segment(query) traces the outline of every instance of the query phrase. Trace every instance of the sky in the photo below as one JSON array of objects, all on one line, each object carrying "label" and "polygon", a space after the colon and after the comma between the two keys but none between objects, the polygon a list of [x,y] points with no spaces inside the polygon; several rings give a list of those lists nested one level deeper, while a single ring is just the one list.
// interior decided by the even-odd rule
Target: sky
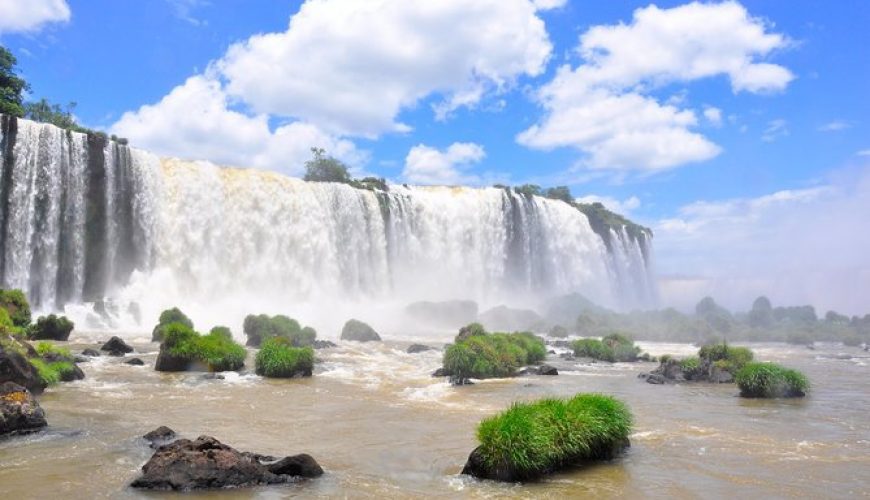
[{"label": "sky", "polygon": [[0,0],[0,42],[17,56],[21,73],[32,85],[30,98],[77,103],[75,114],[82,124],[130,138],[131,144],[161,154],[300,175],[314,145],[349,164],[354,174],[416,184],[512,184],[568,185],[579,200],[598,201],[652,229],[663,304],[689,308],[706,293],[735,309],[747,309],[756,295],[765,294],[779,304],[809,303],[854,314],[870,313],[870,123],[869,1],[807,1],[646,2],[570,0],[368,0],[314,0],[291,2],[256,0],[149,0],[135,3],[97,0]]}]

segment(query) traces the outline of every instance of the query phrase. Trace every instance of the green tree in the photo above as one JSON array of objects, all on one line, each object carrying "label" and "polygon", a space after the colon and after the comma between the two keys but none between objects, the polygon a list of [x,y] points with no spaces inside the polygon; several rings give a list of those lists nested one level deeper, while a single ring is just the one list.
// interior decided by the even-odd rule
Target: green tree
[{"label": "green tree", "polygon": [[517,194],[528,196],[537,195],[541,195],[542,191],[540,186],[533,184],[526,184],[519,186],[515,187],[514,190]]},{"label": "green tree", "polygon": [[352,180],[349,174],[347,166],[340,161],[331,156],[327,155],[325,150],[321,148],[310,148],[313,154],[313,158],[305,163],[306,172],[304,176],[304,181],[325,182],[336,182],[349,184]]},{"label": "green tree", "polygon": [[18,117],[22,117],[24,112],[22,92],[29,91],[30,88],[27,82],[16,74],[15,69],[17,61],[13,54],[4,47],[0,45],[0,114],[6,114]]},{"label": "green tree", "polygon": [[573,203],[574,199],[569,188],[566,186],[558,186],[556,187],[549,188],[545,191],[544,195],[548,198],[560,200],[570,204]]},{"label": "green tree", "polygon": [[773,322],[773,309],[770,300],[764,296],[759,296],[753,303],[752,308],[748,315],[748,320],[751,327],[760,328],[770,327]]},{"label": "green tree", "polygon": [[64,129],[69,129],[79,131],[84,130],[76,123],[73,112],[78,103],[71,102],[64,108],[57,104],[53,104],[43,98],[35,102],[29,102],[24,104],[24,117],[39,122],[52,124]]}]

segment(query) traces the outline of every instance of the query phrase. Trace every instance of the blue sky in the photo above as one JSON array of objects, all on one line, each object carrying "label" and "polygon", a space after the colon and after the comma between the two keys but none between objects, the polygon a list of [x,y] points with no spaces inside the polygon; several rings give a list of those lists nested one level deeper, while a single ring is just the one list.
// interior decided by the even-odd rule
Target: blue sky
[{"label": "blue sky", "polygon": [[[322,145],[362,173],[370,173],[400,182],[433,183],[569,185],[577,197],[593,196],[655,230],[665,296],[715,291],[740,301],[758,288],[781,289],[783,300],[826,300],[815,282],[799,286],[773,277],[758,286],[750,284],[761,268],[789,272],[769,255],[788,249],[774,237],[761,249],[757,237],[803,214],[819,214],[819,206],[843,205],[844,214],[830,217],[847,226],[854,210],[862,210],[870,155],[868,35],[869,2],[760,1],[699,3],[560,0],[445,1],[436,8],[426,2],[321,0],[307,2],[168,0],[137,2],[34,0],[26,6],[0,0],[0,41],[17,55],[21,72],[32,84],[34,97],[60,102],[77,101],[80,122],[128,136],[133,144],[159,153],[299,174],[309,146]],[[847,281],[870,276],[866,258],[824,250]],[[868,299],[849,299],[857,282],[831,304],[870,310]],[[725,292],[719,267],[747,278]],[[730,245],[730,256],[716,253],[721,245]],[[818,227],[831,229],[830,220],[820,219]],[[589,51],[580,53],[582,36]]]}]

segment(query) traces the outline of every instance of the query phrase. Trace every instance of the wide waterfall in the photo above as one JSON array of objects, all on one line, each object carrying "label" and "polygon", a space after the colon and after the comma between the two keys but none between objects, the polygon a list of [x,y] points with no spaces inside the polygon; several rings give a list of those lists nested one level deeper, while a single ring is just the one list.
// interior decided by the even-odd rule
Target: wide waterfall
[{"label": "wide waterfall", "polygon": [[53,126],[3,117],[0,187],[0,281],[4,288],[22,288],[39,309],[59,310],[109,297],[119,304],[137,302],[148,320],[163,307],[179,304],[198,314],[236,322],[246,312],[273,311],[328,316],[344,304],[377,303],[405,304],[414,300],[473,299],[485,304],[528,303],[544,297],[578,291],[602,304],[626,307],[648,305],[656,290],[650,277],[649,237],[637,238],[618,228],[603,236],[594,231],[585,215],[566,203],[498,188],[418,187],[391,185],[387,192],[331,183],[310,183],[271,172],[218,167],[209,163],[166,159],[95,136],[65,131]]}]

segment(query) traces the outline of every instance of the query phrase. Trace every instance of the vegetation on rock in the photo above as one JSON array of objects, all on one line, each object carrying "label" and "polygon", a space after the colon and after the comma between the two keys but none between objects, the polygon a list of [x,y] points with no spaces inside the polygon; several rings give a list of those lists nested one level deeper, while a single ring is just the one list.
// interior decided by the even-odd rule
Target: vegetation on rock
[{"label": "vegetation on rock", "polygon": [[803,397],[809,389],[810,384],[807,378],[799,371],[786,368],[774,363],[751,362],[746,364],[737,374],[735,378],[742,397],[755,398],[776,398]]},{"label": "vegetation on rock", "polygon": [[640,357],[641,352],[639,347],[635,346],[633,340],[619,333],[611,333],[600,340],[596,339],[581,339],[574,341],[571,345],[574,351],[574,355],[580,357],[587,357],[598,360],[612,362],[630,362],[637,361]]},{"label": "vegetation on rock", "polygon": [[[210,333],[202,336],[184,323],[170,323],[163,328],[163,342],[161,346],[161,355],[165,354],[172,357],[176,361],[182,361],[187,362],[183,369],[189,369],[196,362],[200,362],[206,365],[209,371],[234,371],[243,367],[247,353],[244,347],[233,341],[231,336],[227,336],[220,331]],[[180,363],[177,365],[180,369],[184,363]]]},{"label": "vegetation on rock", "polygon": [[598,394],[579,394],[569,399],[545,399],[529,403],[515,403],[505,412],[483,420],[478,426],[477,435],[480,445],[471,455],[463,473],[483,478],[510,481],[533,479],[582,460],[611,458],[628,445],[628,439],[632,426],[632,415],[624,403],[612,397]]},{"label": "vegetation on rock", "polygon": [[152,341],[158,342],[163,340],[164,334],[163,329],[167,326],[174,323],[180,323],[192,329],[194,328],[193,322],[177,307],[173,307],[173,308],[165,310],[159,315],[158,323],[154,328],[152,332]]},{"label": "vegetation on rock", "polygon": [[481,379],[513,376],[518,368],[541,362],[546,356],[544,341],[529,332],[501,333],[486,333],[479,324],[472,324],[462,329],[452,345],[447,348],[443,356],[443,371],[452,377],[456,383],[462,383],[471,378]]},{"label": "vegetation on rock", "polygon": [[282,337],[288,339],[293,346],[300,347],[312,346],[316,338],[316,330],[310,327],[301,327],[298,321],[283,315],[269,316],[265,314],[249,315],[244,319],[243,330],[247,337],[247,345],[256,347],[266,340],[273,337]]},{"label": "vegetation on rock", "polygon": [[21,290],[15,289],[9,289],[5,290],[0,290],[0,307],[6,310],[14,326],[20,328],[25,328],[29,326],[31,322],[31,311],[29,303],[25,295]]},{"label": "vegetation on rock", "polygon": [[312,347],[294,347],[288,338],[281,337],[272,337],[263,342],[255,360],[255,370],[258,375],[274,378],[290,378],[296,376],[311,376],[313,370],[314,354]]},{"label": "vegetation on rock", "polygon": [[65,316],[57,316],[52,313],[47,316],[39,317],[35,323],[30,325],[27,330],[27,338],[34,340],[51,340],[66,341],[74,328],[74,323]]}]

